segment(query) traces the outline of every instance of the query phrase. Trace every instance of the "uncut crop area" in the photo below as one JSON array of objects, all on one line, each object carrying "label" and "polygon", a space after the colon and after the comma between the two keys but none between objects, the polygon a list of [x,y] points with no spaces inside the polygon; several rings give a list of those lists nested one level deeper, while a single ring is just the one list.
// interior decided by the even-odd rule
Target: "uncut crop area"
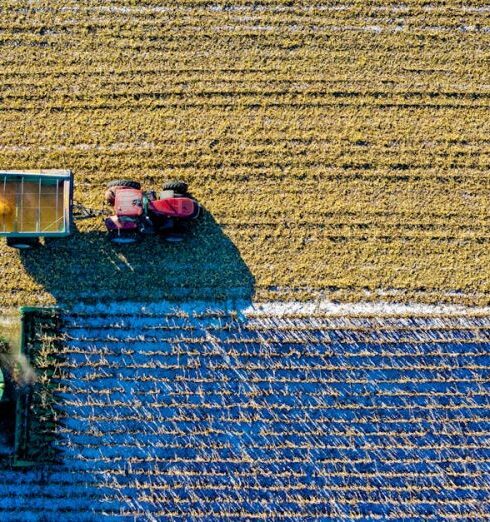
[{"label": "uncut crop area", "polygon": [[[183,178],[239,252],[251,274],[257,298],[310,298],[322,294],[343,300],[370,299],[389,295],[391,299],[484,304],[490,302],[489,203],[489,104],[490,11],[483,1],[333,2],[293,2],[266,0],[259,2],[157,1],[4,1],[0,6],[1,135],[0,164],[6,168],[71,167],[75,174],[75,199],[94,208],[100,208],[105,181],[123,177],[135,178],[156,189],[166,178]],[[234,271],[229,255],[213,264],[213,245],[197,230],[200,239],[183,258],[170,247],[155,248],[151,269],[144,249],[130,255],[134,273],[153,269],[163,298],[174,287],[220,287],[223,270]],[[97,233],[103,231],[101,218],[80,222],[77,228],[95,243],[90,250],[78,235],[62,243],[51,260],[52,270],[44,279],[63,288],[64,296],[82,291],[103,293],[109,283],[104,270],[97,281],[91,269],[98,257]],[[34,255],[26,260],[0,246],[2,298],[10,303],[47,302],[58,299],[37,272],[43,261]],[[144,285],[128,281],[125,292],[137,299]],[[169,252],[171,260],[162,271],[156,263]],[[229,286],[242,287],[240,273]]]}]

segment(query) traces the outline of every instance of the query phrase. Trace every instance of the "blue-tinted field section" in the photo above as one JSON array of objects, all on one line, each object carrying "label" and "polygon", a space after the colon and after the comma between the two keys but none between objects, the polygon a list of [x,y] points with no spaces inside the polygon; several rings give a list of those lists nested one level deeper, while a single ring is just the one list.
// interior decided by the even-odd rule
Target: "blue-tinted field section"
[{"label": "blue-tinted field section", "polygon": [[62,520],[480,520],[490,518],[490,316],[474,312],[391,315],[309,313],[276,311],[274,307],[239,311],[210,306],[181,309],[160,306],[141,308],[129,306],[125,309],[81,308],[65,316],[64,351],[57,384],[60,418],[57,430],[64,463],[41,476],[38,471],[1,473],[0,520],[14,520],[20,509],[34,519],[42,515],[50,520],[62,513]]}]

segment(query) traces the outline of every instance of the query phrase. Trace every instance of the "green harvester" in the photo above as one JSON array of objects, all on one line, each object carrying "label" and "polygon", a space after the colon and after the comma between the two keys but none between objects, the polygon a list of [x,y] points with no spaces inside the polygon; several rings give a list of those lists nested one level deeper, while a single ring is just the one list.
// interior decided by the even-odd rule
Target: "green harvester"
[{"label": "green harvester", "polygon": [[20,249],[27,249],[37,246],[41,237],[51,238],[68,236],[71,232],[73,201],[73,176],[71,170],[52,170],[0,171],[0,235],[5,237],[9,246]]},{"label": "green harvester", "polygon": [[60,325],[59,310],[54,308],[21,307],[17,334],[18,339],[12,342],[1,337],[0,344],[0,464],[4,467],[28,467],[39,464],[44,464],[56,460],[52,446],[56,416],[52,386],[52,378],[56,363]]}]

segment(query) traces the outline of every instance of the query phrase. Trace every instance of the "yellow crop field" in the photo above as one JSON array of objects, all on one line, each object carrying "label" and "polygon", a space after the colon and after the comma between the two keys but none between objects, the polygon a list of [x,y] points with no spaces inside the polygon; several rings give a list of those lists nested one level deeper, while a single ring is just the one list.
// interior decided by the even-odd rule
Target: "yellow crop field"
[{"label": "yellow crop field", "polygon": [[377,299],[490,304],[490,102],[490,10],[480,1],[409,0],[400,4],[377,0],[344,2],[264,0],[258,2],[186,0],[177,1],[4,1],[0,6],[0,166],[4,169],[69,168],[75,173],[75,200],[94,209],[101,209],[106,182],[119,177],[139,180],[148,188],[158,188],[165,179],[184,178],[207,211],[185,242],[174,246],[149,237],[139,246],[115,247],[107,242],[101,217],[79,221],[72,237],[50,242],[36,251],[19,253],[0,244],[0,305],[101,298],[238,297],[309,299],[318,296],[341,300]]}]

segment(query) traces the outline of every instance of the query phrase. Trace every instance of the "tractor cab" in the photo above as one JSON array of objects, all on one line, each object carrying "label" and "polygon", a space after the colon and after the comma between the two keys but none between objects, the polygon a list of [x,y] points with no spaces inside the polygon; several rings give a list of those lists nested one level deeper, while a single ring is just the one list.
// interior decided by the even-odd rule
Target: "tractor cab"
[{"label": "tractor cab", "polygon": [[143,213],[143,194],[141,190],[130,188],[123,188],[115,191],[114,209],[117,216],[122,217],[124,216],[134,218],[141,216]]}]

